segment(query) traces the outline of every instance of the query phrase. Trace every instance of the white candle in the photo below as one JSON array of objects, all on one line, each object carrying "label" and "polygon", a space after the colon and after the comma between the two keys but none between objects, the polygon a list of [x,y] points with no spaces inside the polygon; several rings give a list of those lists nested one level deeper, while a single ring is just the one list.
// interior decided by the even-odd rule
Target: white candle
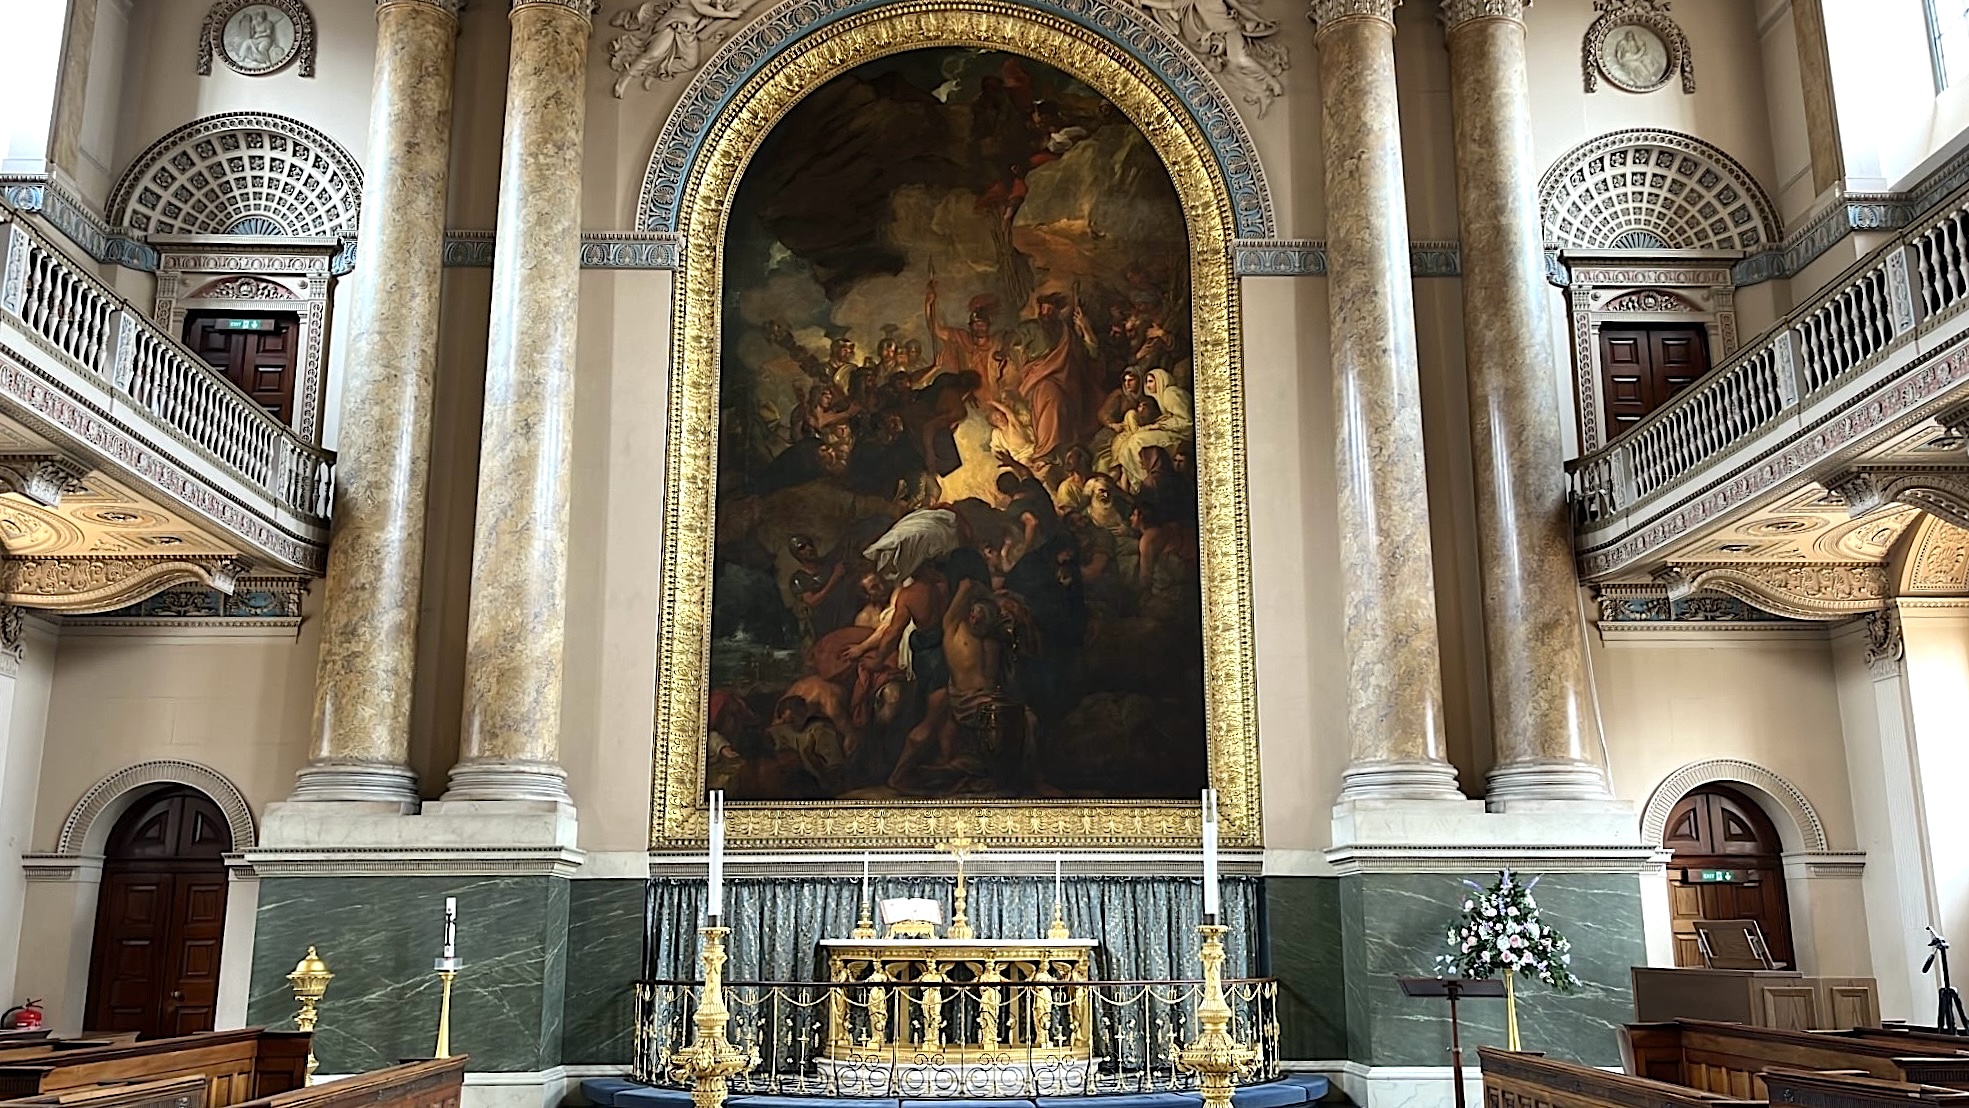
[{"label": "white candle", "polygon": [[444,932],[441,956],[445,959],[451,959],[455,957],[455,939],[456,897],[447,897],[445,901],[444,918]]},{"label": "white candle", "polygon": [[1056,852],[1055,871],[1055,896],[1056,904],[1063,903],[1062,855]]},{"label": "white candle", "polygon": [[870,894],[870,853],[865,851],[863,859],[861,902],[865,912],[871,906]]},{"label": "white candle", "polygon": [[1217,868],[1218,828],[1216,805],[1216,793],[1214,789],[1204,788],[1201,800],[1202,816],[1204,911],[1207,921],[1214,923],[1220,911]]},{"label": "white candle", "polygon": [[725,830],[724,821],[724,790],[715,790],[709,793],[710,816],[708,862],[708,902],[707,913],[714,925],[723,912],[723,855]]}]

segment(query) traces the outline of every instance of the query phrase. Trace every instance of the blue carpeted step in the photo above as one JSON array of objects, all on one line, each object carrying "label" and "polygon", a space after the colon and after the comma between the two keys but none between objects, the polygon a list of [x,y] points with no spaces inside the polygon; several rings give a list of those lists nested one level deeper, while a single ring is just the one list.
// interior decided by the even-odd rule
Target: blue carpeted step
[{"label": "blue carpeted step", "polygon": [[[611,1104],[611,1108],[687,1108],[691,1103],[690,1094],[687,1090],[658,1088],[634,1084],[631,1088],[617,1091]],[[584,1092],[588,1084],[584,1081]]]},{"label": "blue carpeted step", "polygon": [[585,1079],[581,1083],[581,1090],[589,1103],[604,1108],[614,1108],[616,1096],[624,1092],[646,1087],[625,1078],[615,1077],[598,1077]]},{"label": "blue carpeted step", "polygon": [[895,1098],[879,1098],[769,1095],[730,1096],[726,1103],[733,1108],[900,1108],[900,1101]]},{"label": "blue carpeted step", "polygon": [[1329,1078],[1321,1074],[1306,1072],[1298,1072],[1285,1074],[1281,1079],[1282,1082],[1301,1085],[1307,1089],[1309,1101],[1319,1101],[1329,1092],[1331,1085]]},{"label": "blue carpeted step", "polygon": [[951,1099],[933,1098],[929,1099],[905,1099],[900,1102],[901,1108],[1034,1108],[1034,1103],[1031,1099],[1015,1098],[999,1098]]},{"label": "blue carpeted step", "polygon": [[1305,1085],[1287,1080],[1271,1082],[1240,1087],[1234,1090],[1232,1100],[1234,1108],[1292,1108],[1306,1103],[1309,1098],[1309,1090]]}]

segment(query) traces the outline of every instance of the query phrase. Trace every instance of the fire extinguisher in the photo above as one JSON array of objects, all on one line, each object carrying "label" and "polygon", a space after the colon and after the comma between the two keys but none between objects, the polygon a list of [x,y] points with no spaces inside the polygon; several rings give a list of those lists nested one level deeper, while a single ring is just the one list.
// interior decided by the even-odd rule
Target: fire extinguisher
[{"label": "fire extinguisher", "polygon": [[40,1006],[41,1001],[30,998],[22,1005],[9,1009],[0,1016],[0,1029],[13,1030],[32,1030],[42,1028],[44,1020],[44,1013]]}]

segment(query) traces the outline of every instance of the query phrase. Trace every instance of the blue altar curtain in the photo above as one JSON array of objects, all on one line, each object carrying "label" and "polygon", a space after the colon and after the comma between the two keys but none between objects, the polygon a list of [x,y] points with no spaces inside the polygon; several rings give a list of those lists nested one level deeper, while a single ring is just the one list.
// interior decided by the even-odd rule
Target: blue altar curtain
[{"label": "blue altar curtain", "polygon": [[[1174,980],[1200,977],[1198,925],[1202,922],[1201,878],[1164,876],[1075,876],[1064,883],[1064,917],[1073,936],[1097,939],[1093,975],[1104,980]],[[859,917],[861,889],[857,877],[735,878],[726,881],[724,924],[728,926],[726,980],[808,981],[825,979],[816,945],[823,938],[847,938]],[[702,924],[707,890],[703,879],[652,879],[647,885],[645,975],[652,979],[697,980],[702,978],[697,930]],[[981,940],[1044,937],[1053,915],[1054,883],[1050,877],[967,876],[967,917]],[[1221,880],[1221,923],[1227,926],[1225,977],[1250,977],[1258,967],[1253,955],[1259,923],[1260,881],[1249,876]],[[949,878],[875,877],[871,898],[918,897],[938,900],[949,914],[956,880]]]}]

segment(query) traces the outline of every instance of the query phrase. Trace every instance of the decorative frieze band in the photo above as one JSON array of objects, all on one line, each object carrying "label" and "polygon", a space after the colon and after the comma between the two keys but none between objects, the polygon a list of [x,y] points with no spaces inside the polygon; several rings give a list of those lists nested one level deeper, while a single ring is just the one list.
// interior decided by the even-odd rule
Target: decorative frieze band
[{"label": "decorative frieze band", "polygon": [[[682,235],[668,232],[586,232],[581,237],[580,266],[589,269],[675,270],[681,266]],[[495,241],[493,232],[467,230],[446,232],[443,253],[443,266],[450,268],[486,268],[494,265]]]},{"label": "decorative frieze band", "polygon": [[[1238,239],[1233,246],[1234,272],[1239,276],[1275,276],[1294,277],[1325,276],[1329,273],[1325,240],[1282,240]],[[1452,241],[1417,241],[1410,244],[1411,276],[1418,277],[1460,277],[1460,244]]]},{"label": "decorative frieze band", "polygon": [[1885,567],[1875,564],[1730,563],[1674,565],[1661,573],[1671,599],[1685,599],[1702,592],[1720,593],[1774,614],[1803,620],[1840,620],[1880,609],[1888,603],[1891,587]]}]

